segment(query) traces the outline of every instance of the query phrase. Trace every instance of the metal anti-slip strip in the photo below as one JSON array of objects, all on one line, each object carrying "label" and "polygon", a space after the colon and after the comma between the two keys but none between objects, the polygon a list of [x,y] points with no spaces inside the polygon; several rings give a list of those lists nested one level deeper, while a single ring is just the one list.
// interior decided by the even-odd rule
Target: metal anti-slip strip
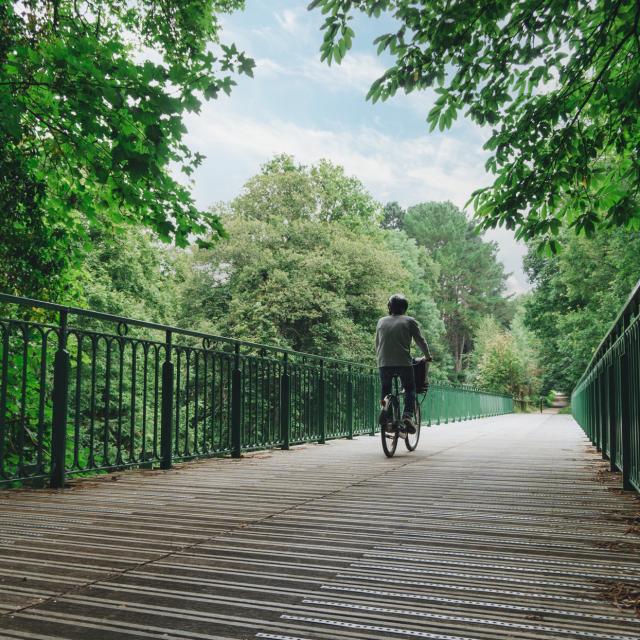
[{"label": "metal anti-slip strip", "polygon": [[[636,582],[640,581],[640,576],[633,576],[621,574],[608,575],[604,575],[593,573],[548,569],[541,569],[526,567],[520,567],[512,565],[502,565],[483,563],[477,563],[442,559],[414,558],[413,561],[420,564],[427,564],[450,565],[486,569],[488,568],[502,570],[515,571],[521,573],[531,573],[548,574],[595,579],[627,580]],[[372,558],[393,559],[397,557],[392,554],[382,554],[366,553],[363,557]]]},{"label": "metal anti-slip strip", "polygon": [[423,541],[427,540],[441,543],[453,541],[458,544],[469,542],[474,542],[487,543],[493,546],[510,546],[529,547],[556,550],[569,550],[573,551],[577,548],[582,552],[596,552],[599,550],[584,544],[578,547],[574,544],[554,542],[555,543],[547,543],[536,540],[520,540],[490,537],[477,536],[465,534],[453,535],[423,532],[420,534],[407,534],[401,531],[394,531],[392,535],[405,541]]},{"label": "metal anti-slip strip", "polygon": [[[479,618],[465,618],[461,616],[448,616],[424,613],[424,614],[409,614],[429,618],[436,618],[440,620],[449,620],[453,622],[468,622],[535,631],[546,631],[584,638],[597,638],[601,640],[638,640],[638,636],[630,636],[612,635],[601,633],[593,633],[589,631],[575,631],[571,629],[564,629],[539,625],[529,625],[506,622],[501,622]],[[420,638],[431,638],[441,640],[470,640],[459,636],[440,635],[423,631],[414,631],[410,629],[398,629],[391,627],[361,624],[356,622],[344,622],[340,620],[328,620],[321,618],[305,618],[301,616],[291,616],[286,614],[279,617],[285,620],[295,620],[303,622],[307,622],[374,631],[379,631]],[[385,613],[408,614],[411,612],[400,609],[385,609],[381,607],[349,607]],[[331,603],[319,601],[305,601],[309,604],[320,604],[340,606],[346,606],[342,603]]]},{"label": "metal anti-slip strip", "polygon": [[[563,587],[593,590],[598,588],[594,585],[585,585],[574,583],[532,579],[516,578],[500,575],[474,574],[449,571],[422,569],[389,565],[368,564],[362,564],[355,563],[348,565],[352,568],[359,569],[368,569],[390,571],[399,573],[422,574],[455,577],[467,579],[470,578],[531,585],[539,585],[555,587]],[[502,569],[507,567],[498,567]],[[487,568],[486,564],[483,568]]]},{"label": "metal anti-slip strip", "polygon": [[[583,562],[579,561],[577,562],[558,560],[552,560],[495,554],[483,554],[454,551],[445,551],[403,546],[403,550],[421,554],[431,554],[436,556],[470,557],[479,560],[490,559],[497,560],[523,562],[537,564],[566,566],[573,567],[581,567],[595,569],[611,569],[611,564]],[[634,570],[640,568],[640,564],[618,563],[615,568]],[[381,546],[374,546],[374,550],[393,551],[398,549],[394,546]]]},{"label": "metal anti-slip strip", "polygon": [[308,639],[302,638],[275,634],[261,633],[257,633],[255,637],[260,638],[272,640],[310,640]]},{"label": "metal anti-slip strip", "polygon": [[[475,640],[469,637],[448,635],[403,629],[388,627],[371,625],[318,618],[312,618],[308,617],[287,615],[281,615],[281,619],[317,624],[336,626],[347,628],[369,631],[376,631],[429,639],[432,640]],[[629,638],[624,640],[638,640]]]},{"label": "metal anti-slip strip", "polygon": [[407,580],[354,574],[338,573],[336,577],[352,580],[376,582],[414,586],[430,587],[438,589],[477,592],[530,598],[559,600],[582,603],[593,604],[602,604],[601,600],[568,596],[537,593],[533,593],[483,587],[476,587],[438,583],[420,580]]},{"label": "metal anti-slip strip", "polygon": [[569,611],[537,607],[531,607],[516,605],[473,600],[468,600],[418,594],[349,587],[345,587],[329,585],[321,585],[321,589],[326,590],[365,594],[389,597],[397,597],[405,599],[420,600],[431,602],[439,602],[447,604],[456,604],[498,609],[531,613],[538,613],[606,621],[616,621],[640,624],[640,618],[630,618]]},{"label": "metal anti-slip strip", "polygon": [[353,604],[349,603],[304,599],[302,603],[362,611],[367,611],[380,613],[393,614],[455,622],[467,623],[526,630],[535,631],[541,631],[587,638],[597,638],[603,640],[637,640],[637,637],[596,633],[548,626],[501,621],[475,617],[459,616],[412,611],[405,609],[400,609]]},{"label": "metal anti-slip strip", "polygon": [[[541,537],[575,536],[575,529],[563,529],[555,526],[553,529],[518,527],[494,526],[481,522],[476,525],[470,526],[467,524],[467,531],[479,529],[483,531],[495,531],[499,533],[509,532],[513,532],[519,535],[530,534]],[[605,538],[617,540],[624,540],[625,538],[623,533],[616,534],[603,532],[597,532],[593,534],[589,532],[581,532],[579,536],[583,539],[598,539]],[[400,530],[396,530],[395,535],[400,536],[405,534]],[[443,526],[432,520],[431,525]],[[451,529],[455,525],[451,525],[446,528]]]}]

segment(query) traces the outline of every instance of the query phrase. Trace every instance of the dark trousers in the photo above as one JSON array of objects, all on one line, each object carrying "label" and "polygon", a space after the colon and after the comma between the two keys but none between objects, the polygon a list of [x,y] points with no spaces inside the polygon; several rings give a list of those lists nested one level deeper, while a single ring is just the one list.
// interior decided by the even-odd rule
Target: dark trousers
[{"label": "dark trousers", "polygon": [[385,397],[392,392],[392,382],[395,375],[399,376],[405,395],[403,416],[413,416],[415,404],[415,384],[413,366],[388,366],[379,368],[381,384],[381,400],[384,400]]}]

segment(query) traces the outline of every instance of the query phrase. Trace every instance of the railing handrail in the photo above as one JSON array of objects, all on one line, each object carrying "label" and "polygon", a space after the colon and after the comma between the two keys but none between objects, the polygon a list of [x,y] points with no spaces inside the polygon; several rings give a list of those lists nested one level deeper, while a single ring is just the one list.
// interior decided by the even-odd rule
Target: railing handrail
[{"label": "railing handrail", "polygon": [[610,341],[612,336],[620,327],[621,320],[624,328],[624,321],[632,310],[633,306],[640,301],[640,281],[639,279],[634,288],[604,337],[595,350],[590,361],[575,386],[573,392],[581,385],[602,355],[611,345]]},{"label": "railing handrail", "polygon": [[37,307],[54,311],[106,321],[166,332],[199,338],[257,349],[266,349],[280,353],[299,356],[319,360],[371,369],[376,367],[357,362],[302,352],[291,349],[236,339],[218,335],[186,329],[179,327],[135,319],[117,315],[33,299],[15,296],[8,294],[0,293],[0,302],[30,307]]},{"label": "railing handrail", "polygon": [[[376,370],[375,366],[353,361],[307,353],[291,349],[236,339],[218,335],[186,329],[179,327],[130,318],[104,312],[96,311],[7,294],[0,292],[0,302],[28,307],[36,307],[115,323],[140,327],[158,331],[167,332],[229,344],[242,346],[253,349],[268,350],[278,353],[290,355],[343,365],[354,366],[371,371]],[[509,394],[462,383],[454,383],[447,381],[435,381],[431,384],[470,392],[512,398]]]}]

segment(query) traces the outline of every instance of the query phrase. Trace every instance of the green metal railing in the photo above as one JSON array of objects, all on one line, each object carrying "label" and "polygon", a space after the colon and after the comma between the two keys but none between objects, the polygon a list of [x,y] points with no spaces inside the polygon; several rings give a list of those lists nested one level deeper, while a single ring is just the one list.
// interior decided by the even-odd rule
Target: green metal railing
[{"label": "green metal railing", "polygon": [[600,344],[572,394],[571,404],[573,415],[591,441],[610,462],[610,470],[622,472],[623,488],[640,490],[640,280],[611,328]]},{"label": "green metal railing", "polygon": [[[287,448],[295,444],[374,433],[377,428],[379,381],[377,370],[361,364],[322,357],[96,312],[0,294],[7,318],[0,318],[0,486],[23,481],[48,482],[54,487],[63,487],[66,476],[91,472],[155,466],[168,470],[173,462],[222,455],[240,456],[241,452],[276,447]],[[422,412],[427,424],[501,414],[513,411],[512,398],[463,387],[433,384]]]},{"label": "green metal railing", "polygon": [[444,383],[432,383],[421,407],[422,413],[422,423],[428,425],[445,423],[488,417],[514,412],[514,402],[513,397],[478,389],[468,385],[455,385]]}]

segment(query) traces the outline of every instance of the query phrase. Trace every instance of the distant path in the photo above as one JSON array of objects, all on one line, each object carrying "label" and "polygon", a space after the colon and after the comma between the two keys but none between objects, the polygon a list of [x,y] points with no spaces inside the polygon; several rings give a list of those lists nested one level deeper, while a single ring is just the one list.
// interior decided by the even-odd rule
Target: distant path
[{"label": "distant path", "polygon": [[317,640],[403,638],[506,640],[511,639],[560,638],[612,640],[640,638],[640,618],[607,602],[602,592],[620,598],[640,588],[640,536],[627,532],[640,505],[634,496],[607,489],[603,465],[569,415],[523,414],[427,428],[417,452],[384,459],[376,437],[253,455],[241,460],[207,460],[165,472],[134,472],[83,481],[63,493],[47,491],[0,493],[0,638],[46,640],[121,640],[149,638],[208,640],[256,638]]},{"label": "distant path", "polygon": [[561,393],[557,393],[553,402],[553,407],[559,408],[563,408],[569,405],[570,400],[569,395]]}]

